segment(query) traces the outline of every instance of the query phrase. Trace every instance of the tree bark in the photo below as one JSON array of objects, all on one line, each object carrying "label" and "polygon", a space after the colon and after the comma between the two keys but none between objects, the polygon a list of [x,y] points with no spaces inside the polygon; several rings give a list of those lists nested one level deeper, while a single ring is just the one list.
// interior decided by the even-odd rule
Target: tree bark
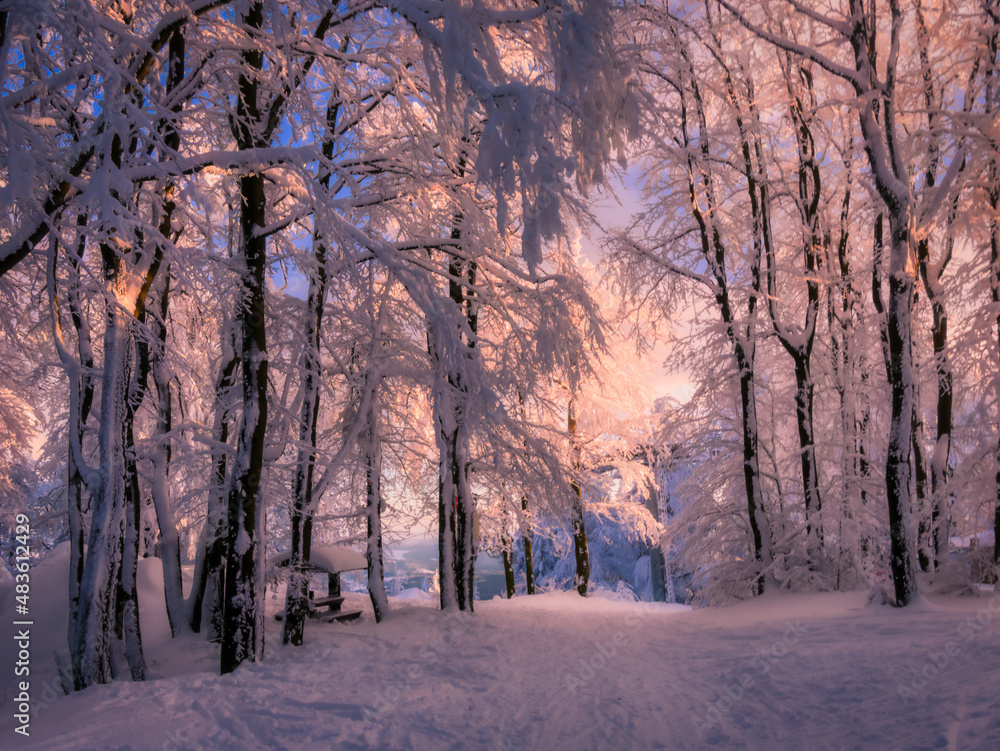
[{"label": "tree bark", "polygon": [[[463,371],[473,356],[478,328],[478,311],[474,293],[477,268],[475,261],[463,262],[453,256],[449,261],[449,298],[461,312],[468,328],[468,339],[459,330],[446,337],[429,332],[429,345],[438,371],[435,377],[434,404],[437,426],[437,441],[440,454],[439,511],[439,571],[441,608],[473,612],[474,593],[474,559],[473,520],[475,504],[469,481],[471,462],[469,454],[469,428],[467,416],[469,394]],[[451,237],[454,241],[462,239],[461,214],[455,214]],[[456,347],[456,358],[442,357],[441,346]],[[458,361],[460,365],[441,372],[441,362]]]},{"label": "tree bark", "polygon": [[370,362],[368,379],[371,384],[369,388],[370,395],[366,457],[366,552],[369,596],[372,604],[376,622],[381,622],[389,612],[389,606],[384,581],[382,531],[381,515],[383,508],[381,489],[382,456],[378,399],[380,375],[370,370],[373,366]]},{"label": "tree bark", "polygon": [[[571,521],[576,565],[576,572],[574,586],[582,597],[586,596],[588,588],[590,572],[589,550],[585,524],[581,489],[578,478],[574,477],[571,487],[572,493]],[[573,458],[573,470],[575,475],[581,471],[580,448],[576,438],[577,432],[577,425],[575,405],[575,400],[571,398],[568,408],[567,427],[571,445],[571,451]]]},{"label": "tree bark", "polygon": [[[998,210],[1000,206],[1000,182],[1000,170],[995,162],[991,165],[992,187],[988,196],[991,209],[990,227],[991,271],[990,277],[992,301],[996,311],[995,326],[998,351],[1000,353],[1000,216]],[[993,554],[993,563],[995,567],[1000,566],[1000,378],[996,378],[997,390],[997,442],[994,454],[996,466],[995,484],[996,490],[994,518],[994,532],[995,538]]]},{"label": "tree bark", "polygon": [[535,593],[535,583],[533,557],[533,532],[528,513],[528,499],[524,495],[521,500],[522,516],[522,538],[524,550],[526,594],[531,595]]},{"label": "tree bark", "polygon": [[511,599],[514,597],[516,588],[515,577],[512,559],[512,541],[508,535],[504,534],[501,540],[501,553],[504,570],[507,599]]},{"label": "tree bark", "polygon": [[[268,369],[265,317],[266,238],[262,231],[266,222],[266,201],[264,175],[258,171],[240,177],[240,256],[246,266],[241,280],[239,309],[242,337],[241,357],[243,413],[228,503],[228,524],[221,660],[221,674],[230,673],[245,661],[256,662],[263,656],[263,634],[257,588],[258,569],[257,504],[261,480],[268,407],[266,390]],[[262,114],[258,106],[258,76],[263,67],[263,55],[259,48],[243,51],[244,72],[239,77],[235,127],[238,146],[242,150],[261,146]],[[251,2],[242,20],[244,27],[252,34],[263,28],[263,3]]]},{"label": "tree bark", "polygon": [[900,153],[896,120],[895,81],[903,19],[897,0],[890,0],[891,22],[889,54],[885,66],[886,82],[878,81],[876,59],[876,29],[861,0],[850,0],[851,22],[849,39],[854,53],[856,74],[851,80],[860,101],[859,120],[866,153],[876,186],[889,218],[890,242],[888,310],[886,324],[887,368],[892,395],[892,408],[886,466],[886,486],[890,528],[890,556],[896,602],[902,608],[918,596],[914,555],[916,532],[913,522],[912,464],[911,460],[915,378],[912,353],[912,312],[914,281],[910,260],[914,255],[913,239],[910,235],[914,209],[909,175]]},{"label": "tree bark", "polygon": [[120,613],[123,642],[132,680],[141,681],[146,679],[146,666],[143,650],[139,617],[139,605],[137,587],[137,568],[140,549],[141,499],[138,485],[139,479],[132,449],[134,445],[133,428],[135,406],[129,405],[126,428],[127,444],[130,448],[126,497],[125,529],[118,609]]},{"label": "tree bark", "polygon": [[[987,172],[989,177],[987,197],[990,210],[989,225],[990,247],[990,281],[992,301],[996,312],[995,326],[998,350],[1000,355],[1000,210],[1000,158],[994,153]],[[983,6],[992,33],[987,37],[988,63],[986,70],[985,101],[987,112],[994,115],[1000,106],[997,97],[1000,93],[1000,66],[997,62],[1000,49],[1000,1],[991,0]],[[996,399],[997,408],[996,417],[997,441],[994,456],[996,466],[995,483],[994,537],[993,562],[996,574],[1000,574],[1000,539],[1000,378],[995,378],[997,392]]]},{"label": "tree bark", "polygon": [[913,292],[913,276],[907,265],[910,257],[909,212],[890,212],[891,248],[888,311],[888,334],[892,409],[887,457],[886,482],[890,529],[891,564],[897,605],[906,606],[918,595],[913,553],[915,533],[912,508],[911,471],[912,418],[914,407],[914,380],[911,323]]},{"label": "tree bark", "polygon": [[[525,588],[526,594],[531,595],[535,593],[535,585],[533,555],[533,528],[531,517],[528,512],[528,498],[526,494],[521,497],[520,527],[524,554],[525,576]],[[526,409],[522,392],[519,388],[517,393],[522,419],[527,423]],[[529,450],[528,442],[526,438],[524,442],[525,457],[527,461]]]},{"label": "tree bark", "polygon": [[67,492],[69,540],[70,544],[68,643],[73,643],[79,615],[79,605],[85,555],[84,544],[83,498],[87,489],[84,478],[85,467],[83,443],[84,429],[90,414],[94,397],[94,385],[90,374],[94,368],[94,357],[89,323],[83,311],[80,294],[80,269],[86,245],[86,237],[83,232],[87,220],[85,215],[79,215],[77,223],[80,232],[75,250],[68,253],[71,277],[67,287],[67,299],[76,339],[76,360],[72,359],[63,335],[58,299],[56,293],[56,268],[59,246],[55,241],[52,246],[48,282],[55,341],[60,358],[67,373],[69,384],[69,398],[67,462]]},{"label": "tree bark", "polygon": [[134,320],[128,311],[132,290],[122,268],[122,261],[110,246],[102,245],[106,286],[114,294],[106,303],[107,316],[104,340],[104,360],[99,437],[100,451],[100,491],[92,500],[91,525],[81,583],[79,606],[74,632],[70,643],[75,688],[79,690],[94,684],[110,682],[113,678],[112,668],[111,637],[116,633],[117,593],[124,549],[127,499],[128,402],[134,350]]}]

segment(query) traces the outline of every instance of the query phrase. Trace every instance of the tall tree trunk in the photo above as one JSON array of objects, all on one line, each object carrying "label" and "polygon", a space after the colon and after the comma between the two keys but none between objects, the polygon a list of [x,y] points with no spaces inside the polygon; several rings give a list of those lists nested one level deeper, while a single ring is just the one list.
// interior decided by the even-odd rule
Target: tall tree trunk
[{"label": "tall tree trunk", "polygon": [[71,355],[64,337],[56,289],[56,269],[59,247],[58,242],[53,242],[50,259],[48,286],[55,341],[59,356],[67,373],[69,384],[69,398],[67,462],[67,491],[69,540],[70,544],[68,643],[72,643],[75,636],[79,614],[80,591],[84,564],[84,537],[83,498],[86,491],[84,476],[86,469],[83,445],[84,429],[90,414],[94,397],[94,385],[90,374],[94,369],[94,357],[89,323],[83,311],[80,295],[80,269],[86,245],[86,236],[82,233],[87,221],[85,215],[79,215],[77,224],[80,232],[75,250],[68,253],[71,275],[67,288],[67,296],[70,314],[76,338],[76,359]]},{"label": "tall tree trunk", "polygon": [[[574,476],[571,488],[573,494],[571,512],[571,518],[576,566],[574,585],[581,597],[586,597],[590,573],[590,567],[588,543],[585,525],[581,488],[578,477]],[[580,448],[576,438],[577,430],[575,399],[571,398],[568,407],[567,427],[571,445],[573,469],[575,475],[581,471]]]},{"label": "tall tree trunk", "polygon": [[771,566],[773,559],[771,550],[770,529],[764,504],[759,461],[757,411],[754,371],[752,362],[753,356],[747,354],[742,343],[736,343],[736,356],[739,372],[743,458],[744,489],[747,500],[747,511],[752,539],[753,554],[759,572],[753,583],[754,592],[763,594],[767,577],[765,573]]},{"label": "tall tree trunk", "polygon": [[441,472],[439,486],[439,573],[442,609],[473,610],[472,517],[474,505],[468,480],[469,461],[467,427],[465,423],[467,395],[462,388],[460,378],[453,374],[443,379],[437,391],[436,404],[439,449],[441,454]]},{"label": "tall tree trunk", "polygon": [[[146,668],[141,636],[137,582],[137,570],[141,545],[142,503],[134,436],[135,415],[142,403],[148,390],[148,377],[152,366],[149,343],[145,338],[133,336],[135,349],[133,370],[128,390],[124,430],[125,441],[124,446],[126,479],[125,494],[125,523],[123,553],[118,594],[116,628],[120,628],[127,662],[133,680],[145,680]],[[146,302],[150,285],[162,262],[163,252],[162,246],[158,246],[154,252],[147,281],[135,296],[134,317],[138,325],[146,324],[147,320]],[[140,248],[143,243],[143,236],[138,232],[135,244]],[[110,249],[102,249],[106,258]]]},{"label": "tall tree trunk", "polygon": [[465,598],[460,596],[461,578],[458,572],[460,559],[457,548],[457,516],[460,511],[461,464],[458,456],[459,430],[455,419],[464,417],[464,413],[453,405],[455,396],[451,378],[443,378],[438,374],[434,397],[440,462],[438,518],[438,534],[440,606],[442,610],[463,609],[459,602]]},{"label": "tall tree trunk", "polygon": [[523,496],[521,500],[522,516],[522,540],[524,549],[525,571],[526,594],[530,595],[535,593],[534,567],[533,560],[533,530],[528,513],[528,501],[527,496]]},{"label": "tall tree trunk", "polygon": [[[221,674],[230,673],[245,661],[258,662],[263,653],[263,628],[257,589],[258,568],[257,507],[262,471],[268,407],[266,394],[268,369],[265,316],[266,238],[262,231],[266,223],[266,201],[264,175],[258,171],[240,177],[240,256],[246,267],[240,285],[239,309],[242,337],[241,357],[243,412],[228,504],[228,524],[221,660]],[[261,146],[262,114],[258,106],[258,74],[263,68],[263,53],[257,48],[243,51],[244,71],[239,77],[235,128],[239,149],[244,150]],[[263,28],[263,4],[259,0],[251,2],[242,20],[244,28],[252,34]]]},{"label": "tall tree trunk", "polygon": [[[990,161],[987,199],[991,210],[989,220],[990,246],[990,281],[992,300],[996,313],[996,332],[998,349],[1000,353],[1000,210],[1000,157],[994,152]],[[985,72],[986,80],[984,100],[987,112],[995,116],[1000,104],[997,99],[1000,94],[1000,65],[997,60],[1000,49],[1000,1],[990,0],[983,6],[991,32],[987,37],[986,47],[988,64]],[[995,538],[993,556],[994,567],[1000,567],[1000,378],[995,375],[997,412],[996,416],[997,440],[994,458],[996,464],[995,487],[994,534]],[[1000,574],[999,568],[994,574]]]},{"label": "tall tree trunk", "polygon": [[890,241],[890,258],[888,310],[884,307],[882,288],[883,214],[876,216],[873,262],[873,300],[880,317],[880,333],[887,376],[891,390],[891,418],[886,470],[886,485],[890,530],[890,562],[897,605],[905,606],[917,596],[915,563],[916,531],[913,515],[911,478],[914,468],[912,462],[915,416],[915,376],[913,364],[911,319],[914,296],[912,275],[906,267],[909,256],[909,241],[908,230],[900,211],[889,211]]},{"label": "tall tree trunk", "polygon": [[512,541],[510,537],[507,533],[502,533],[501,542],[501,552],[505,578],[505,583],[507,599],[511,599],[515,596],[516,585],[513,564]]},{"label": "tall tree trunk", "polygon": [[[953,239],[951,229],[955,216],[960,193],[955,193],[945,224],[945,246],[939,264],[932,263],[929,238],[923,237],[916,243],[918,270],[932,307],[933,320],[932,337],[937,385],[936,438],[930,461],[930,512],[929,529],[930,567],[935,570],[940,567],[947,543],[949,516],[948,484],[952,425],[952,375],[947,343],[948,323],[941,281],[944,272],[952,257]],[[922,73],[928,133],[931,137],[927,149],[929,159],[923,182],[928,189],[935,188],[941,163],[940,155],[941,149],[936,121],[940,115],[942,92],[935,84],[935,73],[929,55],[930,36],[921,1],[917,0],[914,7],[917,30],[916,34]],[[965,156],[960,161],[959,171],[965,171]],[[972,103],[967,101],[963,105],[967,112]],[[922,510],[922,517],[926,520],[926,510]]]},{"label": "tall tree trunk", "polygon": [[[990,226],[991,270],[990,278],[992,301],[997,312],[995,322],[998,352],[1000,352],[1000,211],[1000,200],[1000,169],[995,161],[991,166],[992,186],[989,195],[989,201],[991,209]],[[997,441],[994,457],[996,468],[995,482],[996,492],[994,518],[994,532],[995,538],[993,556],[994,567],[1000,566],[1000,377],[995,377],[997,392]]]},{"label": "tall tree trunk", "polygon": [[[441,336],[429,330],[429,345],[438,371],[435,378],[434,405],[437,427],[437,441],[440,454],[439,509],[439,571],[441,608],[473,612],[475,551],[473,536],[473,520],[475,503],[470,484],[469,426],[467,420],[469,393],[463,372],[473,356],[478,328],[478,304],[474,295],[477,267],[475,261],[462,261],[452,256],[449,262],[449,297],[465,318],[469,339],[464,338],[461,328],[456,332],[447,332],[451,336]],[[462,215],[456,214],[451,235],[452,240],[461,240]],[[455,357],[444,356],[441,346],[456,347]],[[442,364],[456,361],[461,364],[441,372]]]},{"label": "tall tree trunk", "polygon": [[[138,523],[134,518],[136,555],[125,560],[125,539],[130,501],[130,482],[137,488],[132,426],[134,411],[142,399],[148,362],[143,359],[133,384],[134,357],[145,352],[136,346],[135,324],[144,314],[145,297],[157,274],[163,254],[155,252],[143,275],[127,265],[125,259],[136,260],[119,235],[114,216],[103,216],[102,239],[100,244],[105,295],[105,332],[99,437],[100,455],[99,492],[92,494],[92,521],[81,581],[79,605],[70,644],[75,687],[79,689],[113,679],[110,637],[116,632],[120,583],[130,584],[133,591],[122,590],[134,602],[134,580],[137,561]],[[133,633],[127,634],[127,651],[133,675],[143,674],[136,609]],[[106,167],[120,170],[126,152],[120,134],[114,133],[103,161]],[[125,207],[122,197],[113,190],[110,197]],[[139,248],[143,244],[139,235],[130,239]],[[135,152],[134,138],[128,153]]]},{"label": "tall tree trunk", "polygon": [[134,320],[128,312],[133,295],[131,280],[122,270],[122,261],[110,245],[102,245],[105,281],[112,296],[107,302],[99,439],[100,449],[100,491],[92,500],[91,525],[81,583],[77,620],[70,643],[75,689],[82,689],[97,683],[107,683],[113,679],[111,640],[116,631],[117,594],[123,555],[127,498],[128,400],[134,350]]},{"label": "tall tree trunk", "polygon": [[119,598],[119,607],[125,654],[133,681],[145,680],[146,668],[141,635],[137,586],[137,568],[140,549],[141,505],[138,473],[132,448],[134,444],[133,427],[135,406],[130,405],[127,416],[126,435],[129,448],[126,498],[125,529]]},{"label": "tall tree trunk", "polygon": [[918,595],[913,552],[915,540],[911,484],[911,454],[915,379],[912,350],[912,325],[913,277],[908,265],[910,257],[909,211],[891,211],[890,216],[891,241],[887,332],[888,336],[892,409],[887,457],[886,482],[890,529],[891,567],[893,575],[896,601],[899,606],[906,606]]},{"label": "tall tree trunk", "polygon": [[[527,493],[521,496],[520,528],[524,553],[524,558],[526,594],[531,595],[535,593],[535,585],[533,555],[533,526],[531,517],[528,511],[529,507]],[[526,408],[523,395],[519,387],[517,394],[522,418],[527,425]],[[529,445],[526,438],[524,444],[525,459],[528,460],[529,450]]]},{"label": "tall tree trunk", "polygon": [[879,316],[883,357],[891,390],[892,415],[887,456],[886,483],[890,530],[890,562],[897,605],[905,606],[917,595],[914,547],[917,539],[912,506],[911,474],[915,471],[911,463],[915,420],[914,377],[911,326],[913,296],[913,278],[905,267],[907,254],[899,249],[908,245],[907,227],[899,227],[900,220],[897,214],[890,213],[890,230],[891,234],[889,300],[888,310],[885,309],[882,293],[884,227],[883,214],[877,215],[874,230],[873,275],[873,301]]},{"label": "tall tree trunk", "polygon": [[[920,405],[920,390],[918,382],[913,385],[912,445],[912,457],[917,523],[917,561],[921,571],[930,571],[933,564],[933,555],[931,551],[929,513],[929,478],[924,450],[925,439],[923,414]],[[914,357],[913,370],[916,374],[920,370],[918,360]]]},{"label": "tall tree trunk", "polygon": [[945,559],[948,536],[949,518],[948,488],[953,411],[952,372],[947,350],[948,322],[944,304],[940,297],[933,297],[932,302],[934,320],[933,327],[933,337],[937,383],[936,439],[931,458],[932,535],[933,539],[934,569],[939,569]]},{"label": "tall tree trunk", "polygon": [[886,466],[886,486],[890,533],[890,558],[897,606],[906,606],[918,596],[915,568],[916,531],[913,518],[912,467],[911,460],[915,378],[912,353],[912,313],[914,278],[910,263],[914,250],[910,230],[914,223],[914,202],[910,177],[900,151],[895,86],[899,50],[904,18],[897,1],[890,0],[891,26],[884,85],[878,78],[875,19],[869,17],[861,0],[850,0],[850,19],[849,40],[854,51],[856,76],[850,80],[860,100],[859,119],[865,150],[877,190],[888,215],[890,235],[889,288],[885,338],[892,407]]},{"label": "tall tree trunk", "polygon": [[389,606],[384,583],[382,529],[381,515],[383,507],[381,488],[382,455],[379,413],[379,382],[382,376],[371,370],[373,364],[369,363],[369,407],[366,455],[366,551],[368,582],[368,590],[376,622],[381,622],[388,613]]}]

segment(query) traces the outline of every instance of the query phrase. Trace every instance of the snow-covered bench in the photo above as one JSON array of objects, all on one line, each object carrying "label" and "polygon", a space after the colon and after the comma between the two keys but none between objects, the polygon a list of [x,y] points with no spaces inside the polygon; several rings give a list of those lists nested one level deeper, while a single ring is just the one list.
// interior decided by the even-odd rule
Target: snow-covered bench
[{"label": "snow-covered bench", "polygon": [[[362,615],[362,610],[342,611],[341,607],[345,599],[341,593],[340,574],[345,571],[362,570],[368,569],[365,555],[345,546],[315,545],[311,547],[309,558],[303,565],[303,571],[325,573],[328,577],[327,595],[323,597],[316,597],[313,591],[309,590],[309,617],[322,619],[327,622],[352,620]],[[285,551],[270,558],[268,562],[274,566],[282,568],[289,566],[290,551]],[[280,620],[283,614],[278,613],[275,617]]]}]

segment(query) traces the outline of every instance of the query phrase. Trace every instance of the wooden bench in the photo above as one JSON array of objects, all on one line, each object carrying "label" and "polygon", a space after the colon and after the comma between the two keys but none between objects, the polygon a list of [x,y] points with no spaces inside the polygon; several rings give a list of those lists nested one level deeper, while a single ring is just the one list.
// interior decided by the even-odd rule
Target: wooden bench
[{"label": "wooden bench", "polygon": [[356,610],[352,611],[338,611],[331,614],[313,616],[326,623],[331,623],[335,621],[342,622],[351,621],[359,618],[362,614],[362,610]]},{"label": "wooden bench", "polygon": [[[320,619],[326,622],[354,620],[362,615],[362,611],[358,610],[354,611],[341,611],[341,606],[345,598],[342,596],[328,596],[310,600],[310,617]],[[326,612],[323,611],[328,608]]]},{"label": "wooden bench", "polygon": [[313,610],[317,610],[321,608],[330,608],[331,611],[335,611],[339,610],[345,598],[342,596],[326,596],[328,597],[317,598],[310,600],[311,607]]},{"label": "wooden bench", "polygon": [[[327,622],[354,620],[362,615],[362,610],[342,611],[341,607],[345,599],[341,594],[340,573],[346,571],[363,570],[368,566],[365,556],[349,548],[338,546],[312,546],[310,559],[302,565],[301,570],[308,573],[324,573],[328,575],[327,595],[320,597],[315,596],[313,592],[309,591],[309,617]],[[288,565],[291,554],[287,551],[270,558],[272,565],[283,567]],[[284,614],[275,614],[276,619],[281,620]]]}]

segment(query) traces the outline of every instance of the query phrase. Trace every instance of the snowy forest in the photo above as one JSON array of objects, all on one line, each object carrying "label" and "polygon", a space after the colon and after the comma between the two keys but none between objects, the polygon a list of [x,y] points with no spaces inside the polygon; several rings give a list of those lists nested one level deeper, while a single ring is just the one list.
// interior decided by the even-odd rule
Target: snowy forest
[{"label": "snowy forest", "polygon": [[[156,601],[175,651],[196,650],[217,678],[362,626],[374,640],[410,616],[391,577],[397,544],[421,533],[436,540],[436,568],[419,594],[466,630],[504,604],[477,599],[477,564],[500,559],[511,613],[568,612],[654,601],[688,609],[763,608],[770,596],[868,596],[883,620],[925,613],[927,597],[991,594],[1000,564],[1000,1],[968,0],[0,0],[0,545],[5,625],[50,606],[58,694],[164,677],[147,647]],[[350,549],[363,558],[360,626],[316,622],[314,550]],[[366,738],[367,747],[424,747],[420,741]],[[734,710],[721,710],[704,733],[723,732]],[[58,560],[57,588],[39,577]],[[451,621],[419,621],[423,634]]]}]

